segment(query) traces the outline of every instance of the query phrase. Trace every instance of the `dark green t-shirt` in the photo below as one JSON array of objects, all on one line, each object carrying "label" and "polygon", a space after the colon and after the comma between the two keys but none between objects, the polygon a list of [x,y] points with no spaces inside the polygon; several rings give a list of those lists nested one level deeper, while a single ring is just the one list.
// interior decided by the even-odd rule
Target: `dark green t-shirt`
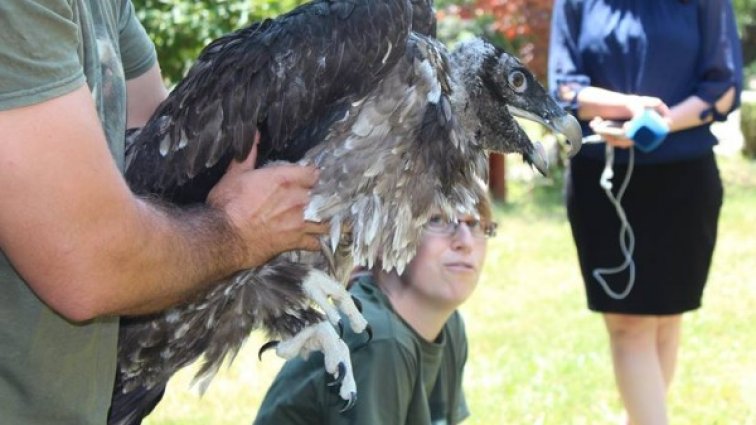
[{"label": "dark green t-shirt", "polygon": [[[461,316],[456,311],[445,325],[439,339],[434,342],[425,341],[394,312],[387,298],[374,284],[370,278],[360,278],[350,292],[363,303],[363,314],[374,330],[374,338],[365,348],[351,353],[358,395],[356,405],[346,413],[338,413],[344,403],[333,388],[326,385],[333,378],[325,372],[322,353],[312,354],[307,361],[296,359],[286,362],[266,395],[254,423],[258,425],[322,424],[335,425],[343,424],[374,425],[426,425],[457,424],[469,415],[462,390],[463,369],[467,356],[467,341]],[[344,341],[351,347],[358,346],[367,336],[356,335],[345,329]]]},{"label": "dark green t-shirt", "polygon": [[[22,107],[45,101],[71,92],[87,83],[97,106],[115,163],[122,167],[126,111],[125,80],[141,75],[156,62],[154,47],[136,18],[130,0],[1,0],[0,5],[0,110]],[[115,372],[118,322],[116,318],[98,320],[82,325],[71,324],[52,311],[37,298],[0,250],[0,425],[105,424]]]}]

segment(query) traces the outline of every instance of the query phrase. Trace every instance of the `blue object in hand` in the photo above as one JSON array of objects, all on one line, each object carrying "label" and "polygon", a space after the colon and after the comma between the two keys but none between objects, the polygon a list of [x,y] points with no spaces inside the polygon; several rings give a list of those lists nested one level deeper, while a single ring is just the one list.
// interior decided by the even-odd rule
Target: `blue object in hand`
[{"label": "blue object in hand", "polygon": [[627,137],[633,140],[636,147],[642,151],[647,153],[657,148],[664,140],[669,132],[669,128],[667,124],[658,113],[651,109],[645,109],[642,113],[629,122],[629,127],[626,133]]}]

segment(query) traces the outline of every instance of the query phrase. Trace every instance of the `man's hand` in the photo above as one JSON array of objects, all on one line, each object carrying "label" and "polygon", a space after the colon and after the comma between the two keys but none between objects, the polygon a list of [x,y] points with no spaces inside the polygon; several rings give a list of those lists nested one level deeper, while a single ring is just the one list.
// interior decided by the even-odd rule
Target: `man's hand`
[{"label": "man's hand", "polygon": [[226,213],[246,248],[246,257],[243,263],[248,267],[259,266],[282,252],[296,249],[319,250],[318,236],[327,233],[329,225],[304,221],[304,211],[309,201],[309,191],[317,181],[318,171],[314,168],[295,165],[284,165],[258,169],[254,169],[257,149],[256,145],[247,157],[242,163],[232,162],[224,176],[209,193],[207,202]]}]

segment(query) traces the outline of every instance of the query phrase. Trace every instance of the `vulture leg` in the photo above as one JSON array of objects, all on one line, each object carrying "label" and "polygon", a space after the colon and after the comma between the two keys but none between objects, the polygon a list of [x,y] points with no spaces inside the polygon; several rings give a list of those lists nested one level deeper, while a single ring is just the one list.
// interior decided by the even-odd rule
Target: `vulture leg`
[{"label": "vulture leg", "polygon": [[352,406],[356,397],[356,389],[350,357],[349,347],[338,336],[334,328],[330,323],[324,321],[307,327],[289,339],[281,341],[276,347],[276,354],[283,358],[289,359],[299,356],[305,357],[314,351],[321,351],[324,355],[325,368],[328,373],[334,376],[334,380],[340,384],[339,396],[346,401],[347,408]]},{"label": "vulture leg", "polygon": [[[367,322],[364,318],[355,304],[351,296],[345,287],[326,274],[321,271],[313,269],[303,280],[302,285],[304,293],[324,311],[330,321],[334,326],[338,326],[340,321],[339,310],[348,318],[352,330],[356,333],[361,333],[367,328]],[[329,302],[329,297],[334,303]]]},{"label": "vulture leg", "polygon": [[336,260],[333,254],[324,238],[320,238],[319,240],[321,248],[321,251],[325,258],[327,262],[329,270],[332,276],[337,274]]}]

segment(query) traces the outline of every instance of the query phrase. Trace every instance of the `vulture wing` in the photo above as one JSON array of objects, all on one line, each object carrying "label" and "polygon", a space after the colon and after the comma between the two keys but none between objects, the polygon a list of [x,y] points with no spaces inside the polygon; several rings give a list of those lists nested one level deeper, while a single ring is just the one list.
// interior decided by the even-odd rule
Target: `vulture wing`
[{"label": "vulture wing", "polygon": [[[218,39],[206,47],[186,77],[159,108],[127,151],[126,177],[135,192],[141,194],[152,193],[178,203],[201,202],[233,158],[242,159],[250,152],[256,132],[260,132],[258,164],[274,159],[297,160],[318,140],[308,141],[300,137],[297,145],[291,140],[307,123],[320,121],[319,116],[365,95],[394,65],[403,53],[412,24],[413,4],[408,0],[319,0],[304,5],[273,20],[267,20]],[[426,4],[431,0],[412,0]]]}]

